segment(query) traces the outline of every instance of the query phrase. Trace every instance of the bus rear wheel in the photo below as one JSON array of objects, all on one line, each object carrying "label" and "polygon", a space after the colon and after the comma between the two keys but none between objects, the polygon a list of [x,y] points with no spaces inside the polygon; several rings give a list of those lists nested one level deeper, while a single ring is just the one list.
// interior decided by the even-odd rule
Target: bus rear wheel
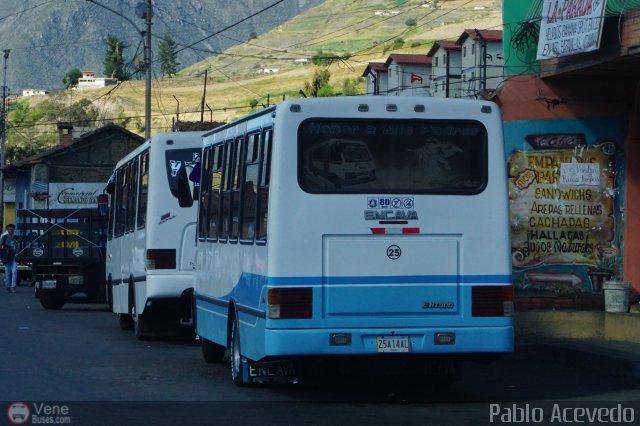
[{"label": "bus rear wheel", "polygon": [[231,329],[231,340],[230,361],[232,381],[238,386],[245,386],[246,384],[243,378],[242,365],[242,358],[240,345],[239,324],[237,318],[234,318]]},{"label": "bus rear wheel", "polygon": [[206,363],[219,363],[223,361],[225,355],[226,349],[224,346],[220,345],[201,337],[200,339],[203,357]]}]

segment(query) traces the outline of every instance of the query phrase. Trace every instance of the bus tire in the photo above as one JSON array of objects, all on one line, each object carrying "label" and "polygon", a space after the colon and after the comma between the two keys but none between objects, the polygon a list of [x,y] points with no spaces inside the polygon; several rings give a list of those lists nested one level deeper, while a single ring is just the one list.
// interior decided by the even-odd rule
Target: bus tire
[{"label": "bus tire", "polygon": [[219,363],[223,361],[225,355],[226,349],[224,346],[220,345],[201,337],[200,339],[203,357],[206,363]]},{"label": "bus tire", "polygon": [[120,328],[123,330],[127,330],[128,331],[133,330],[133,325],[134,327],[133,321],[130,314],[124,314],[120,313],[122,314],[118,314]]},{"label": "bus tire", "polygon": [[236,316],[233,320],[231,327],[230,346],[230,362],[232,381],[238,386],[245,386],[246,384],[243,378],[242,369],[242,359],[240,343],[239,324]]},{"label": "bus tire", "polygon": [[110,278],[108,282],[106,285],[106,299],[109,309],[109,311],[113,311],[113,288]]},{"label": "bus tire", "polygon": [[65,302],[65,293],[57,290],[50,290],[40,290],[39,295],[40,302],[43,308],[53,310],[59,310],[64,306]]},{"label": "bus tire", "polygon": [[152,337],[148,333],[148,325],[145,316],[137,313],[134,306],[132,310],[131,318],[132,317],[134,335],[136,339],[141,341],[148,340]]}]

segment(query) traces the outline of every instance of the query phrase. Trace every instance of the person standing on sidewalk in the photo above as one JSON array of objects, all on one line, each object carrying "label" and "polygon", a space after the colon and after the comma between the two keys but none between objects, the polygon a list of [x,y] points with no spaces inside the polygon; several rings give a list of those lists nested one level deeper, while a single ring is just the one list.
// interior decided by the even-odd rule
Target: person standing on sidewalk
[{"label": "person standing on sidewalk", "polygon": [[17,241],[14,234],[15,230],[15,224],[8,224],[4,233],[0,237],[0,259],[3,263],[5,268],[5,286],[7,292],[15,292],[17,284],[17,262],[16,258],[17,246]]}]

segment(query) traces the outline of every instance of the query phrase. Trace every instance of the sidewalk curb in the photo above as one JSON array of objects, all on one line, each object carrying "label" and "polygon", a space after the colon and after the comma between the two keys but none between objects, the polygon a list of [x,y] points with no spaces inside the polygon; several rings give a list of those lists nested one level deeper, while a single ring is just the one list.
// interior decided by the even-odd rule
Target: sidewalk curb
[{"label": "sidewalk curb", "polygon": [[583,339],[537,339],[533,341],[516,343],[515,359],[530,359],[534,358],[546,360],[573,367],[577,367],[610,375],[610,376],[640,380],[640,354],[635,351],[625,351],[613,346],[617,344],[604,341],[599,341]]}]

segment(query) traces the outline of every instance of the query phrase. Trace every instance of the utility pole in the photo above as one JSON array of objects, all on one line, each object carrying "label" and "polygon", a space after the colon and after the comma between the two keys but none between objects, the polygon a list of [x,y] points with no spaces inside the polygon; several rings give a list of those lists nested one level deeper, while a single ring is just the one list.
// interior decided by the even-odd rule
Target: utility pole
[{"label": "utility pole", "polygon": [[214,122],[213,121],[213,111],[211,107],[207,104],[205,103],[206,106],[210,113],[210,123]]},{"label": "utility pole", "polygon": [[204,84],[204,90],[202,99],[201,104],[201,122],[205,121],[204,120],[204,112],[206,93],[207,81],[208,69],[205,69]]},{"label": "utility pole", "polygon": [[179,122],[180,104],[179,100],[178,99],[175,95],[172,95],[174,99],[175,99],[177,104],[176,117],[176,121]]},{"label": "utility pole", "polygon": [[153,12],[152,11],[152,0],[146,0],[146,12],[145,16],[146,22],[145,45],[144,53],[145,55],[146,77],[145,86],[145,140],[149,140],[151,136],[151,82],[152,74],[151,51],[151,27],[152,23],[151,20]]},{"label": "utility pole", "polygon": [[477,36],[481,41],[482,54],[481,61],[482,66],[481,91],[485,90],[487,87],[487,42],[486,40],[478,29],[474,29]]},{"label": "utility pole", "polygon": [[[7,60],[11,51],[7,49],[3,51],[4,57],[4,67],[3,78],[2,93],[1,120],[1,140],[0,167],[4,168],[6,159],[6,128],[7,98],[8,92],[6,84],[7,64]],[[0,224],[4,230],[4,174],[0,169]]]}]

